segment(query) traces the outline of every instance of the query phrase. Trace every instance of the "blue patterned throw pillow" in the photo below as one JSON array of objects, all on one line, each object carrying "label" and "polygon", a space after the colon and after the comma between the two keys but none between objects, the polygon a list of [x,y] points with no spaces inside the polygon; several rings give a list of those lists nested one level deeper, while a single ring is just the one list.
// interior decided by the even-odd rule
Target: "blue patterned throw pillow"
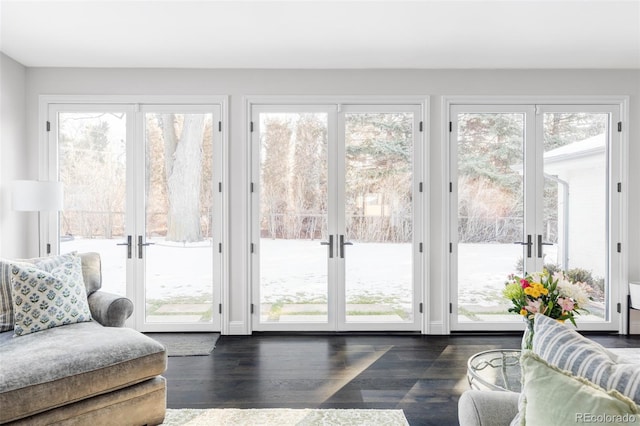
[{"label": "blue patterned throw pillow", "polygon": [[59,326],[87,321],[91,319],[83,277],[80,257],[74,256],[71,259],[55,267],[49,272],[32,265],[16,264],[12,265],[11,274],[11,280],[13,288],[14,328],[14,336],[20,336]]},{"label": "blue patterned throw pillow", "polygon": [[60,265],[73,259],[78,254],[75,252],[65,254],[38,258],[13,260],[7,259],[0,259],[0,332],[13,330],[15,321],[14,319],[11,277],[11,273],[12,265],[17,264],[21,264],[34,265],[40,269],[49,272]]}]

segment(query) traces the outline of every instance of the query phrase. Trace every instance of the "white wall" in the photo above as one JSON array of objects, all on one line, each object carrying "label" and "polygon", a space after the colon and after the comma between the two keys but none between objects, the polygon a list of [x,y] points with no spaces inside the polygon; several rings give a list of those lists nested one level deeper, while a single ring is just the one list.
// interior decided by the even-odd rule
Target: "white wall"
[{"label": "white wall", "polygon": [[[637,118],[640,113],[640,71],[570,70],[182,70],[160,69],[73,69],[29,68],[27,72],[27,118],[29,153],[37,152],[38,128],[43,124],[38,121],[38,95],[136,95],[230,95],[230,198],[231,220],[230,275],[231,299],[230,316],[232,333],[247,330],[246,296],[247,284],[246,266],[243,261],[246,248],[242,239],[245,223],[247,181],[245,173],[247,142],[244,138],[244,95],[431,95],[430,140],[430,210],[432,237],[430,244],[430,280],[433,291],[429,297],[431,321],[436,329],[443,319],[442,289],[444,272],[442,268],[445,244],[441,238],[442,210],[441,201],[445,187],[442,181],[441,95],[631,95],[630,109],[629,180],[629,238],[625,245],[630,258],[628,274],[630,279],[640,281],[640,172],[640,168],[634,167],[640,160],[640,124]],[[37,168],[37,160],[33,157],[28,166]]]},{"label": "white wall", "polygon": [[26,235],[35,239],[37,224],[31,214],[13,211],[11,207],[11,182],[17,179],[34,178],[28,174],[29,163],[27,153],[26,110],[25,92],[26,88],[26,68],[11,58],[0,52],[0,257],[28,257]]}]

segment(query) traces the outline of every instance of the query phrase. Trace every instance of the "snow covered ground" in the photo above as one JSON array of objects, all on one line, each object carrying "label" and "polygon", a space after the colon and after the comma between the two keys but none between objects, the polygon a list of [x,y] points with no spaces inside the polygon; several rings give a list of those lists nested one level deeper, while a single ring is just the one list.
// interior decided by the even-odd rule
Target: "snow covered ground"
[{"label": "snow covered ground", "polygon": [[[321,241],[261,239],[259,250],[261,265],[261,302],[326,300],[327,264],[327,247],[319,245]],[[355,243],[345,247],[346,291],[348,300],[369,298],[386,301],[397,306],[410,306],[412,290],[411,244]],[[209,243],[181,244],[152,240],[156,244],[146,248],[147,286],[147,300],[168,300],[178,298],[199,298],[203,301],[212,300],[212,247]],[[521,247],[513,244],[460,244],[459,249],[459,305],[472,310],[477,309],[482,311],[503,310],[505,301],[500,296],[506,278],[511,273],[522,252]],[[61,243],[61,251],[98,251],[102,257],[103,289],[125,295],[126,246],[117,246],[122,240],[75,239]]]}]

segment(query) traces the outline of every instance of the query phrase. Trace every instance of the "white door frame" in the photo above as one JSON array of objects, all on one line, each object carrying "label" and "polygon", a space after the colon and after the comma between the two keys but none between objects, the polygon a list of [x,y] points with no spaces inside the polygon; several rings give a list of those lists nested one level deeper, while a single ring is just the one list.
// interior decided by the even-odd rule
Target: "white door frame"
[{"label": "white door frame", "polygon": [[[134,168],[134,186],[128,188],[132,194],[139,194],[132,196],[135,207],[134,245],[135,247],[133,259],[135,274],[134,283],[145,283],[147,278],[146,259],[147,246],[137,246],[137,240],[140,236],[146,241],[146,199],[145,195],[146,167],[140,165],[145,165],[145,114],[162,112],[183,114],[198,113],[204,114],[209,113],[213,115],[213,153],[215,162],[211,181],[213,202],[213,228],[212,249],[214,274],[212,284],[212,323],[154,323],[146,321],[146,315],[136,315],[136,330],[148,332],[161,331],[165,332],[192,331],[221,331],[221,294],[223,274],[223,235],[225,228],[223,221],[223,209],[214,207],[223,205],[222,188],[224,165],[222,151],[223,138],[222,131],[222,109],[220,104],[178,104],[141,104],[138,109],[135,126],[137,134],[136,142],[133,147],[134,152],[133,156],[135,163],[139,166]],[[146,309],[145,284],[135,286],[135,299],[136,311],[144,313]],[[141,259],[137,257],[139,252],[143,253]],[[180,268],[181,264],[175,267]]]},{"label": "white door frame", "polygon": [[[58,180],[57,119],[57,112],[108,111],[127,112],[127,206],[135,206],[136,212],[127,216],[125,225],[129,235],[144,235],[144,197],[135,197],[136,190],[144,189],[144,167],[135,162],[144,160],[144,129],[142,125],[143,115],[141,109],[171,107],[173,112],[192,112],[201,111],[214,112],[215,118],[220,124],[218,135],[214,140],[219,145],[214,147],[217,168],[213,180],[219,191],[214,191],[214,205],[219,207],[214,209],[214,246],[218,244],[219,250],[214,250],[214,264],[217,269],[214,279],[213,322],[205,324],[144,324],[144,286],[134,286],[135,282],[143,282],[144,268],[134,259],[127,259],[127,297],[134,301],[135,308],[132,316],[127,322],[127,326],[143,331],[220,331],[227,335],[229,330],[229,235],[228,218],[229,214],[228,127],[228,96],[190,95],[185,96],[157,95],[40,95],[39,100],[39,121],[43,123],[39,135],[39,174],[42,179]],[[58,215],[51,214],[41,218],[42,236],[59,236]],[[52,254],[59,254],[59,242],[52,248]],[[137,252],[137,247],[132,247],[132,252]]]},{"label": "white door frame", "polygon": [[[263,96],[246,98],[247,116],[248,120],[247,135],[249,149],[248,186],[254,190],[248,194],[248,204],[251,212],[247,218],[251,230],[247,236],[247,260],[250,288],[247,294],[247,305],[254,309],[246,308],[252,330],[283,330],[283,324],[259,324],[259,310],[254,308],[259,306],[259,256],[257,256],[259,239],[254,237],[259,234],[256,206],[259,206],[259,163],[256,158],[255,152],[259,130],[258,113],[263,112],[293,112],[321,110],[334,114],[338,121],[343,120],[344,115],[341,111],[380,111],[381,107],[390,111],[400,110],[402,105],[407,106],[416,113],[416,125],[414,131],[414,173],[420,172],[414,178],[414,194],[423,196],[414,202],[414,220],[422,226],[414,234],[415,242],[422,242],[423,251],[414,256],[414,282],[417,289],[414,298],[416,323],[408,325],[404,324],[397,329],[414,330],[425,330],[428,316],[428,305],[424,300],[429,288],[428,272],[428,210],[426,206],[428,198],[428,183],[424,181],[427,175],[425,171],[428,165],[427,128],[425,121],[428,111],[428,97],[383,97],[285,96],[281,97]],[[286,330],[313,331],[337,331],[346,327],[350,330],[371,330],[371,327],[349,324],[338,320],[337,307],[333,307],[335,312],[329,312],[329,320],[327,324],[286,324]],[[338,146],[340,126],[329,117],[329,155],[341,156],[331,146]],[[340,273],[344,274],[344,263],[329,262],[337,265],[328,267],[329,276],[333,279]],[[328,297],[330,302],[339,299],[336,290],[330,290]],[[336,191],[335,177],[330,177],[329,187]],[[338,160],[338,167],[344,168],[344,160]],[[336,176],[336,170],[328,172],[330,176]],[[422,192],[417,191],[418,187],[422,188]],[[337,212],[332,212],[338,217]]]},{"label": "white door frame", "polygon": [[[609,229],[610,253],[608,277],[611,291],[610,296],[611,321],[598,324],[583,324],[580,329],[591,330],[616,330],[620,332],[626,332],[626,305],[628,274],[628,255],[626,234],[628,227],[628,191],[622,190],[619,194],[614,186],[621,182],[622,188],[628,187],[628,114],[629,96],[443,96],[442,101],[443,120],[441,130],[442,138],[443,182],[453,182],[451,154],[449,148],[452,144],[452,133],[449,126],[452,121],[453,110],[459,105],[467,105],[471,106],[486,105],[539,106],[538,111],[553,111],[567,107],[588,112],[600,110],[611,114],[610,135],[611,151],[608,158],[610,170],[609,177]],[[443,256],[442,268],[446,284],[443,289],[442,296],[443,312],[448,312],[457,301],[457,291],[455,261],[451,261],[452,256]],[[449,253],[449,246],[455,234],[452,229],[455,219],[449,192],[443,191],[442,207],[444,221],[448,222],[443,226],[442,241],[446,244],[445,253]],[[459,327],[454,321],[455,309],[451,309],[451,313],[443,316],[443,332],[446,334]],[[542,148],[538,142],[536,156],[542,158]],[[619,252],[613,249],[616,241],[623,249]],[[543,178],[540,170],[535,177],[539,182]],[[473,325],[472,329],[485,329],[488,327]],[[521,325],[513,329],[521,330],[525,326]],[[617,118],[620,123],[621,130],[619,132]],[[512,329],[509,325],[503,329]]]},{"label": "white door frame", "polygon": [[[335,178],[335,162],[329,160],[335,156],[337,135],[335,131],[336,127],[336,114],[337,109],[335,105],[309,104],[268,104],[266,105],[252,105],[250,116],[252,130],[250,142],[250,159],[251,163],[249,180],[250,184],[250,242],[249,246],[250,254],[250,290],[251,297],[249,301],[252,329],[256,331],[328,331],[336,325],[336,311],[330,308],[335,305],[337,296],[334,288],[329,284],[335,280],[336,274],[335,264],[327,259],[327,292],[328,318],[326,323],[317,322],[284,324],[278,323],[261,323],[260,318],[260,306],[261,292],[260,272],[261,268],[260,261],[261,246],[260,241],[260,194],[261,190],[260,143],[260,114],[267,113],[327,113],[328,146],[327,199],[335,198],[336,185]],[[326,232],[330,235],[335,234],[336,230],[335,218],[336,216],[335,203],[328,202],[328,227]]]},{"label": "white door frame", "polygon": [[421,136],[420,125],[422,114],[421,105],[371,105],[341,105],[338,115],[338,138],[337,169],[338,181],[343,185],[338,185],[337,198],[337,234],[346,235],[345,211],[344,210],[346,201],[344,179],[346,172],[346,137],[345,114],[352,113],[378,113],[411,112],[414,118],[413,134],[412,181],[412,192],[414,201],[412,212],[412,224],[414,231],[412,237],[412,253],[413,301],[412,312],[414,317],[412,322],[400,323],[355,323],[346,321],[346,284],[345,262],[349,259],[336,259],[338,284],[338,294],[336,307],[338,314],[337,331],[412,331],[421,330],[422,322],[420,306],[425,304],[425,299],[420,279],[423,275],[424,251],[425,241],[424,237],[425,217],[423,209],[424,205],[424,166],[421,161],[424,155],[424,144]]}]

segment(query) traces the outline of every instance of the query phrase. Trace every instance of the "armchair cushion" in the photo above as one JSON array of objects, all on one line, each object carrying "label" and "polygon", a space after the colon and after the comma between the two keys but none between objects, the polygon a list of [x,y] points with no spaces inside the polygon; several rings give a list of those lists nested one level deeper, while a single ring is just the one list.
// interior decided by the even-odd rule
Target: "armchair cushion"
[{"label": "armchair cushion", "polygon": [[94,320],[51,329],[45,332],[29,334],[18,338],[11,337],[11,333],[0,333],[0,382],[0,424],[39,413],[48,410],[136,384],[161,374],[166,368],[166,354],[164,346],[156,341],[134,330],[126,328],[103,327]]}]

